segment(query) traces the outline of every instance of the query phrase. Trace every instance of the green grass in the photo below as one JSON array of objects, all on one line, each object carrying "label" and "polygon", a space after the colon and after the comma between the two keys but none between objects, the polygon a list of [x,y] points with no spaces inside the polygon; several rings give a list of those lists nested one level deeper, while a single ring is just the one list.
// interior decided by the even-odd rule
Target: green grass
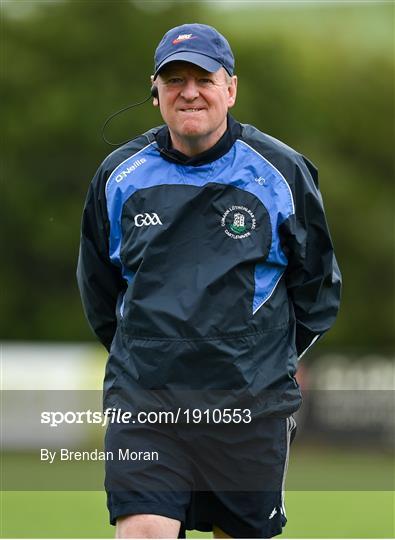
[{"label": "green grass", "polygon": [[[290,467],[287,483],[286,503],[288,522],[282,538],[394,538],[394,479],[393,456],[375,452],[352,452],[340,449],[295,447],[291,455]],[[100,491],[4,491],[1,500],[1,537],[16,538],[114,538],[114,528],[108,524],[105,493]],[[15,470],[17,462],[22,458],[15,456],[2,462]],[[208,538],[208,534],[193,531],[188,534],[189,538]],[[32,459],[32,455],[25,457],[24,467],[19,471],[23,475]],[[98,463],[97,474],[102,477],[102,463]],[[43,477],[43,482],[34,484],[42,489],[46,482]]]},{"label": "green grass", "polygon": [[[289,521],[281,537],[286,538],[391,538],[394,534],[393,514],[394,510],[394,494],[389,492],[300,492],[291,491],[287,495],[287,513]],[[2,498],[2,538],[114,538],[114,528],[109,525],[105,505],[105,494],[101,492],[6,492]],[[206,538],[207,534],[194,531],[188,533],[188,538]]]}]

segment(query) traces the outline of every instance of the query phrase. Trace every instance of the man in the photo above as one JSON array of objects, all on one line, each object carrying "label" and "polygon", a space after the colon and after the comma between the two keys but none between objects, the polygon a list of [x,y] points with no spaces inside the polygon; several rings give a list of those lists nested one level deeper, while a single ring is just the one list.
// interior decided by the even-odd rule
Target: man
[{"label": "man", "polygon": [[152,129],[121,147],[105,159],[90,186],[83,215],[78,281],[87,318],[97,336],[110,352],[105,376],[105,406],[132,411],[162,410],[182,402],[181,415],[170,425],[137,422],[110,424],[106,436],[106,449],[157,449],[160,461],[106,462],[106,485],[111,524],[117,524],[117,537],[178,537],[187,529],[214,530],[215,536],[269,538],[280,533],[285,524],[284,487],[290,441],[296,431],[292,414],[300,405],[300,391],[294,377],[298,359],[333,323],[339,306],[340,278],[318,188],[316,169],[305,157],[250,125],[241,125],[227,113],[236,101],[237,86],[233,55],[227,40],[214,29],[202,24],[188,24],[169,30],[156,49],[152,91],[153,105],[159,108],[166,125]]}]

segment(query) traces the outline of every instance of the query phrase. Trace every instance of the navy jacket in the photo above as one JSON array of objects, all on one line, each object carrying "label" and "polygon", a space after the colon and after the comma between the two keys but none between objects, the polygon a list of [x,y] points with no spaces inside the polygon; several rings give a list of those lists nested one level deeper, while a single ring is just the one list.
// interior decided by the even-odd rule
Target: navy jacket
[{"label": "navy jacket", "polygon": [[119,406],[139,389],[177,391],[219,391],[213,404],[220,406],[248,405],[261,414],[290,414],[299,407],[301,398],[295,375],[298,359],[334,322],[339,306],[341,281],[325,216],[315,168],[306,158],[281,142],[249,125],[242,125],[228,115],[228,130],[213,148],[192,159],[171,148],[167,126],[154,128],[111,153],[101,165],[90,186],[83,215],[80,251],[77,276],[85,313],[94,332],[109,351],[104,388],[106,406]]}]

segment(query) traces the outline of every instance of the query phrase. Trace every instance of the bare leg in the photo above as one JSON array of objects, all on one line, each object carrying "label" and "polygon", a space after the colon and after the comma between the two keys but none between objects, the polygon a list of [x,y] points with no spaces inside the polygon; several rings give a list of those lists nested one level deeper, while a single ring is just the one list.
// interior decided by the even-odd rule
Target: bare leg
[{"label": "bare leg", "polygon": [[117,519],[116,528],[116,539],[135,538],[177,538],[179,533],[181,522],[177,520],[163,516],[150,514],[138,514],[122,517]]}]

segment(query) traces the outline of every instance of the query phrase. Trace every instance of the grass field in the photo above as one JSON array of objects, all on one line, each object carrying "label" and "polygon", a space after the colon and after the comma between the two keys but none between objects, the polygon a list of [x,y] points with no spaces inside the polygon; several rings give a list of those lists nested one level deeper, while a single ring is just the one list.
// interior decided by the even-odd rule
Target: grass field
[{"label": "grass field", "polygon": [[[287,513],[289,521],[282,538],[392,538],[394,534],[393,513],[394,498],[392,492],[298,492],[292,491],[287,494]],[[2,507],[2,538],[114,538],[114,528],[107,524],[107,512],[105,508],[105,494],[101,492],[9,492],[3,494]],[[187,534],[189,538],[207,538],[207,534],[192,531]]]},{"label": "grass field", "polygon": [[[393,456],[379,453],[365,452],[357,453],[331,449],[298,448],[293,452],[288,478],[288,485],[293,486],[286,496],[288,523],[282,538],[394,538],[394,490],[387,490],[394,482]],[[104,493],[99,491],[2,491],[1,510],[1,537],[16,538],[113,538],[115,529],[108,524]],[[362,478],[361,489],[334,491],[330,487],[340,483],[345,487],[352,485],[358,478]],[[326,490],[296,489],[304,479],[306,486],[314,486],[314,478],[321,478],[320,482]],[[190,531],[188,538],[205,538],[208,534]]]}]

